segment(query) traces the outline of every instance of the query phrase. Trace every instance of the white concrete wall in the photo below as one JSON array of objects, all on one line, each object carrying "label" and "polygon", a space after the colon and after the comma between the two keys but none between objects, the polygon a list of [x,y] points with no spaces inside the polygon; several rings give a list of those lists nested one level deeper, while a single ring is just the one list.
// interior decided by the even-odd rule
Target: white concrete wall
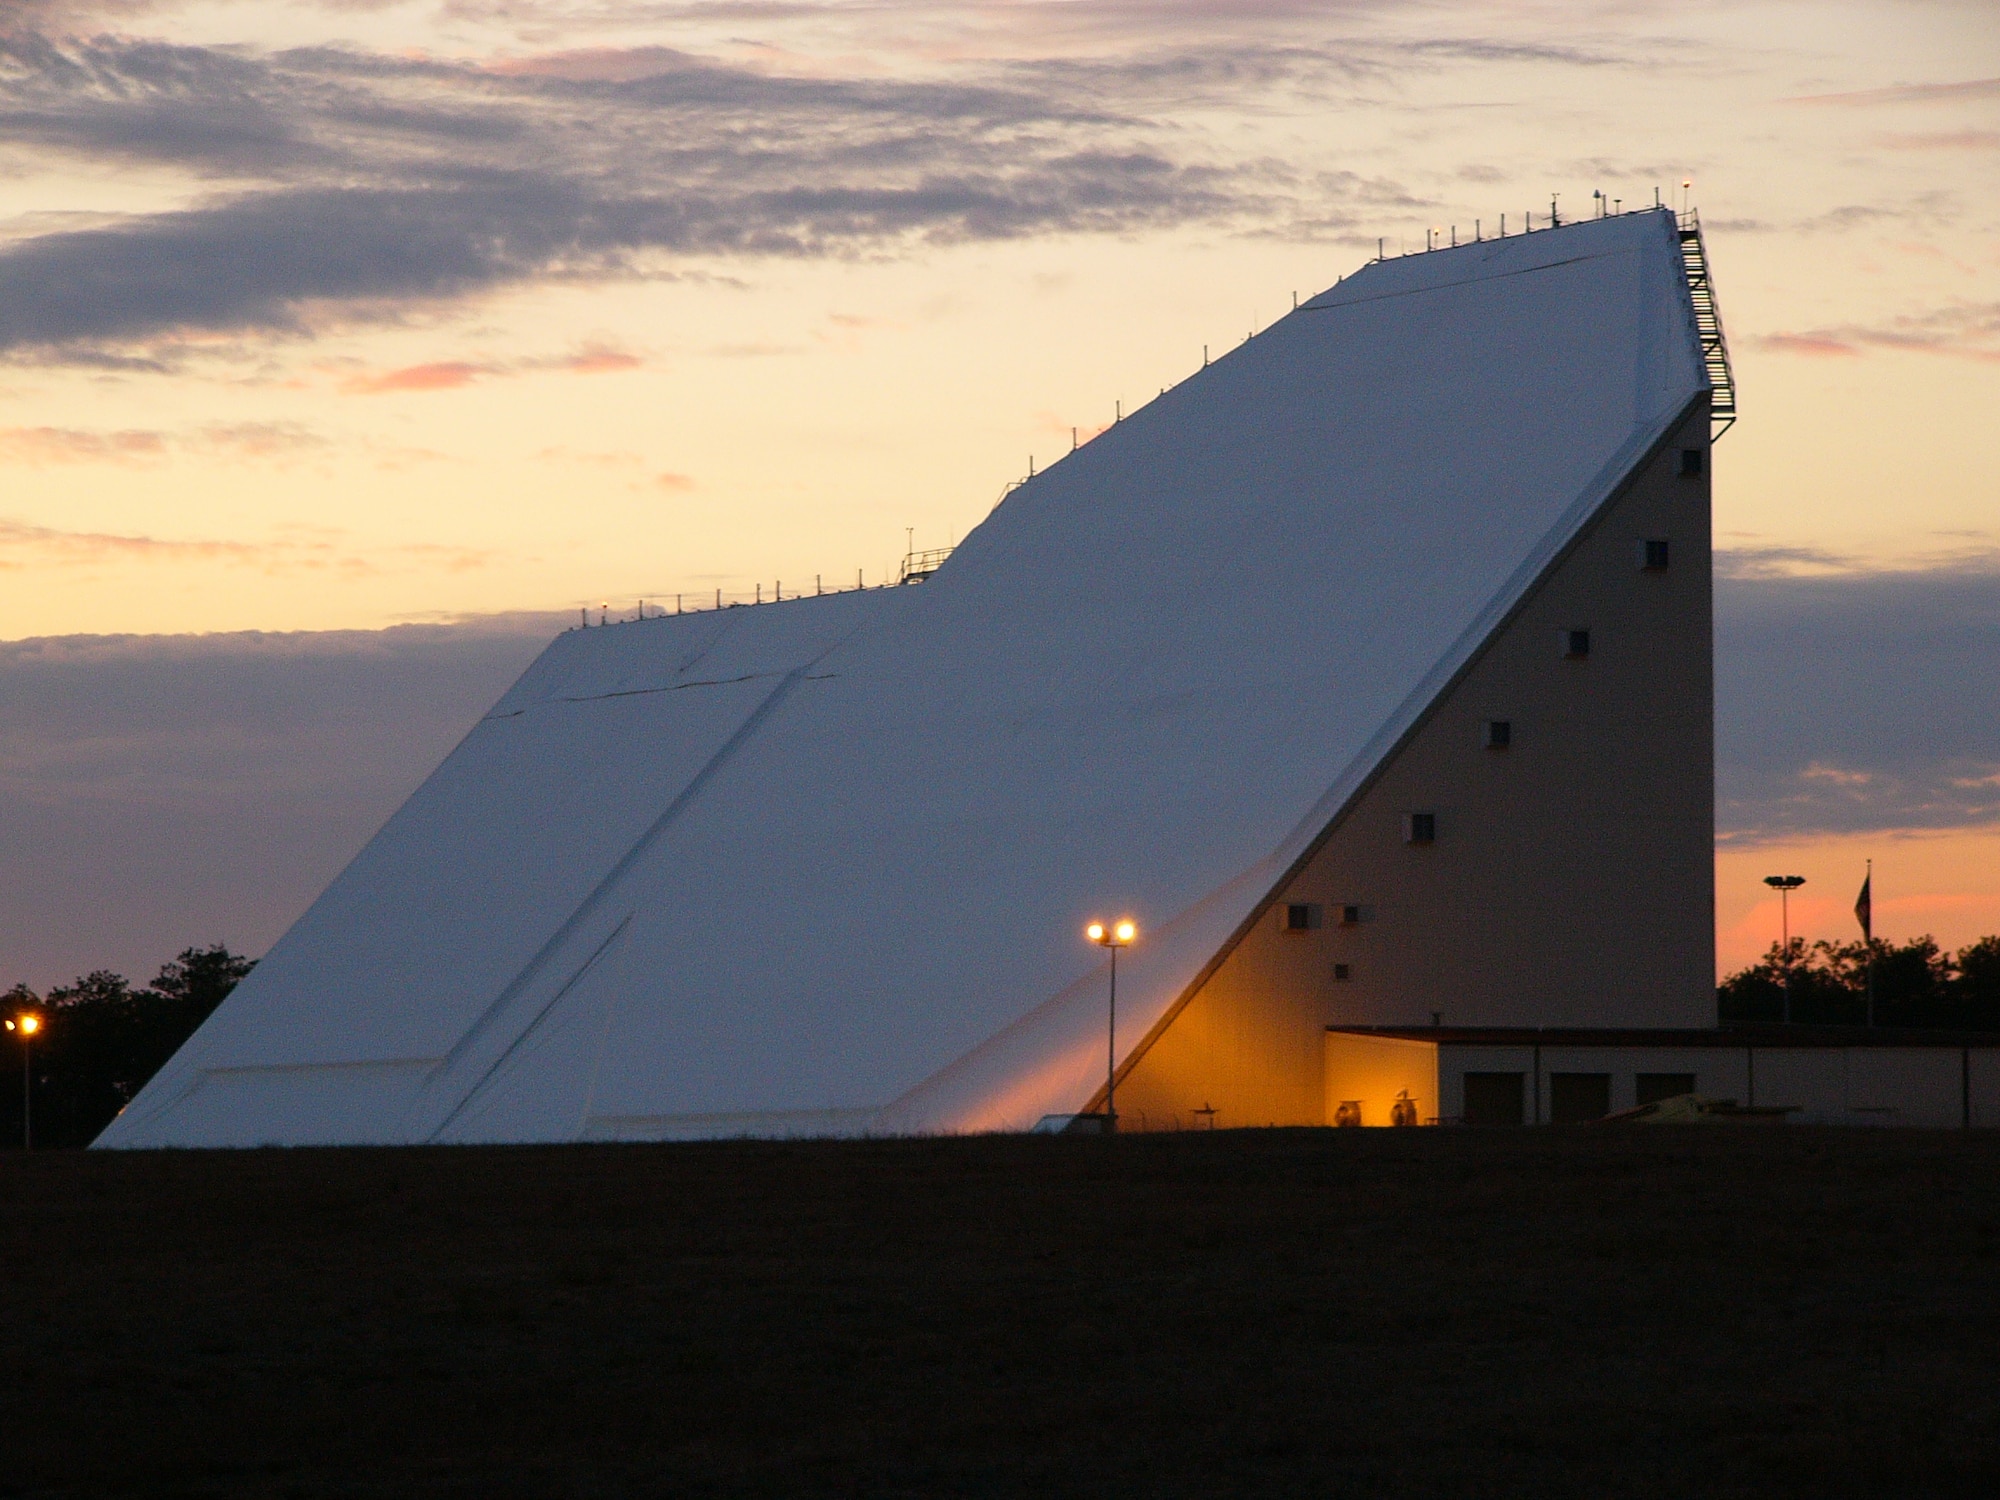
[{"label": "white concrete wall", "polygon": [[[1637,1074],[1693,1073],[1698,1095],[1746,1104],[1792,1106],[1791,1122],[1955,1128],[1969,1118],[1973,1127],[2000,1128],[2000,1047],[1703,1048],[1510,1046],[1446,1043],[1435,1046],[1439,1117],[1459,1119],[1465,1111],[1464,1075],[1469,1072],[1520,1072],[1527,1078],[1524,1112],[1530,1122],[1549,1119],[1552,1073],[1602,1073],[1610,1075],[1612,1112],[1635,1108]],[[1368,1055],[1352,1043],[1378,1041],[1330,1032],[1327,1060],[1329,1102],[1341,1086],[1359,1086],[1353,1059]]]},{"label": "white concrete wall", "polygon": [[1636,1107],[1636,1076],[1640,1073],[1690,1073],[1696,1076],[1695,1092],[1706,1097],[1747,1102],[1748,1066],[1742,1048],[1609,1048],[1543,1047],[1538,1052],[1532,1047],[1509,1048],[1458,1044],[1441,1046],[1439,1067],[1442,1114],[1453,1119],[1464,1114],[1464,1073],[1518,1071],[1529,1075],[1528,1116],[1532,1123],[1539,1079],[1540,1120],[1549,1119],[1549,1075],[1556,1073],[1609,1073],[1612,1113]]},{"label": "white concrete wall", "polygon": [[1962,1123],[1967,1103],[1964,1085],[1966,1054],[1955,1048],[1860,1048],[1852,1049],[1760,1049],[1757,1053],[1757,1103],[1799,1106],[1793,1119],[1801,1123],[1836,1123],[1955,1127]]},{"label": "white concrete wall", "polygon": [[1975,1128],[2000,1128],[2000,1048],[1994,1049],[1971,1049],[1966,1056],[1970,1088],[1970,1125]]}]

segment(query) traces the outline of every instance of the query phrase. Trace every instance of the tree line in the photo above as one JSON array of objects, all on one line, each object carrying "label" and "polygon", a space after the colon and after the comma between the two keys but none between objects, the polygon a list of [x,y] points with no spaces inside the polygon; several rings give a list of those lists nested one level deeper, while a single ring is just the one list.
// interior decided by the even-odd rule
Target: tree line
[{"label": "tree line", "polygon": [[[254,967],[255,961],[217,945],[183,950],[141,988],[111,970],[97,970],[40,997],[22,984],[0,997],[0,1011],[11,1018],[32,1010],[46,1018],[26,1057],[32,1074],[34,1136],[37,1147],[80,1147],[89,1144]],[[1994,934],[1949,954],[1927,935],[1899,945],[1886,940],[1774,944],[1760,961],[1727,976],[1718,987],[1717,1016],[1720,1023],[1780,1023],[1789,1011],[1793,1023],[1861,1025],[1867,1021],[1871,970],[1876,1025],[2000,1031],[2000,936]],[[0,1071],[0,1145],[19,1146],[23,1097],[17,1080]]]},{"label": "tree line", "polygon": [[[141,988],[111,970],[95,971],[40,997],[23,984],[0,996],[0,1012],[11,1019],[29,1011],[41,1015],[45,1024],[32,1036],[26,1061],[31,1075],[33,1136],[36,1148],[87,1146],[254,967],[254,961],[217,944],[184,950]],[[22,1140],[21,1056],[7,1056],[13,1074],[0,1068],[0,1145],[18,1148]],[[9,1031],[7,1039],[19,1048],[21,1034]]]},{"label": "tree line", "polygon": [[1840,943],[1793,938],[1789,946],[1774,942],[1760,961],[1726,977],[1718,988],[1718,1018],[1723,1024],[1784,1021],[1788,985],[1790,992],[1790,1018],[1794,1023],[1859,1025],[1867,1023],[1872,978],[1875,1025],[1896,1027],[2000,1030],[2000,936],[1987,936],[1951,954],[1927,934],[1900,945],[1881,939]]}]

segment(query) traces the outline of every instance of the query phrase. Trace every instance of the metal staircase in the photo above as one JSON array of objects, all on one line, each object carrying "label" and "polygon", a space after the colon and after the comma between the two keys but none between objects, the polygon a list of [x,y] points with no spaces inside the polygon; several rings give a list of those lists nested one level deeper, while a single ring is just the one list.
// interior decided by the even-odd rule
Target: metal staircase
[{"label": "metal staircase", "polygon": [[1698,214],[1691,210],[1679,217],[1679,236],[1684,267],[1711,390],[1711,442],[1720,437],[1737,419],[1737,396],[1728,349],[1708,265]]}]

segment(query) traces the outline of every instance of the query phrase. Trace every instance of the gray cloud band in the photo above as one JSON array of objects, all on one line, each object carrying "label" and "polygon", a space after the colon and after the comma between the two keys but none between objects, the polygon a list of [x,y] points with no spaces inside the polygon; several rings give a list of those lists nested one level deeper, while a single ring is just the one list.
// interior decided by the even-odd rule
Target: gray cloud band
[{"label": "gray cloud band", "polygon": [[1812,557],[1738,558],[1717,583],[1718,827],[1725,838],[1739,842],[1796,835],[1901,828],[1951,828],[2000,822],[2000,633],[2000,564],[1985,556],[1956,566],[1900,572],[1773,576],[1755,563],[1809,564],[1829,562]]},{"label": "gray cloud band", "polygon": [[[261,953],[570,615],[505,617],[377,631],[165,637],[87,637],[0,643],[0,839],[41,853],[18,902],[15,976],[50,983],[98,963],[142,973],[190,941],[222,940]],[[1952,828],[2000,820],[2000,571],[1981,565],[1896,574],[1783,577],[1735,565],[1718,582],[1719,832],[1727,842],[1893,828]],[[1827,563],[1833,559],[1762,557],[1761,563]]]},{"label": "gray cloud band", "polygon": [[902,242],[989,239],[1225,218],[1254,209],[1258,170],[1222,169],[1167,152],[1139,118],[1075,105],[1072,90],[775,78],[662,53],[644,54],[644,77],[603,79],[491,70],[318,49],[270,56],[115,40],[65,46],[20,37],[0,42],[0,136],[85,157],[161,161],[229,183],[211,202],[84,228],[32,234],[0,252],[0,354],[89,362],[161,358],[156,345],[184,334],[301,333],[328,319],[389,316],[397,305],[462,297],[537,276],[634,274],[677,256],[849,254]]}]

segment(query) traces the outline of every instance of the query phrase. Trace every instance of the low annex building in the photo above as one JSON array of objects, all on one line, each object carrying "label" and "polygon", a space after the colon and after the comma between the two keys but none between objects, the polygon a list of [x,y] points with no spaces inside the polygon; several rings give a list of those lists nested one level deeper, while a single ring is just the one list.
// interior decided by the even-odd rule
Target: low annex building
[{"label": "low annex building", "polygon": [[1828,1124],[1965,1128],[2000,1126],[2000,1036],[1853,1027],[1747,1026],[1717,1029],[1481,1028],[1333,1027],[1325,1035],[1325,1119],[1360,1126],[1444,1123],[1479,1125],[1573,1124],[1632,1114],[1650,1104],[1692,1098],[1727,1106],[1713,1117]]},{"label": "low annex building", "polygon": [[1702,1028],[1713,1020],[1710,436],[1734,402],[1697,227],[1658,209],[1369,264],[1018,487],[923,583],[571,630],[558,637],[112,1126],[102,1146],[565,1140],[1020,1129],[1103,1105],[1106,955],[1080,938],[1088,919],[1133,916],[1143,936],[1118,962],[1117,1111],[1127,1127],[1326,1122],[1331,1027]]}]

